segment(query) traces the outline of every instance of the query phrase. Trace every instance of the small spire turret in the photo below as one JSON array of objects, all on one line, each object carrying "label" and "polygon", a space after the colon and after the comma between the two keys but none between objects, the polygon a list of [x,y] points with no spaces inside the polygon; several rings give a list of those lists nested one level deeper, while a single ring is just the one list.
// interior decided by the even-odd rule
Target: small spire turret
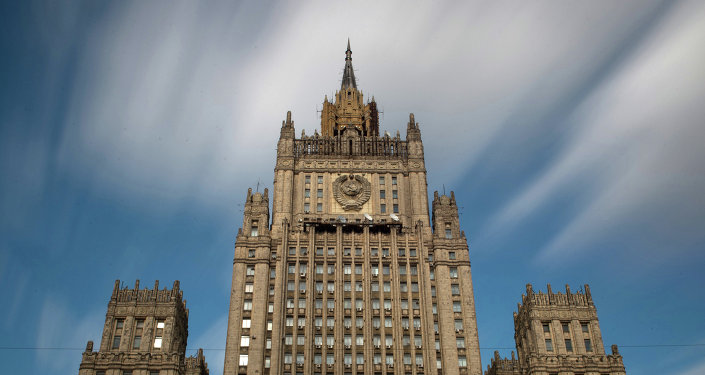
[{"label": "small spire turret", "polygon": [[341,91],[349,88],[357,89],[356,82],[352,65],[352,60],[351,55],[352,55],[349,38],[348,37],[348,42],[347,46],[344,71],[342,80],[341,85]]}]

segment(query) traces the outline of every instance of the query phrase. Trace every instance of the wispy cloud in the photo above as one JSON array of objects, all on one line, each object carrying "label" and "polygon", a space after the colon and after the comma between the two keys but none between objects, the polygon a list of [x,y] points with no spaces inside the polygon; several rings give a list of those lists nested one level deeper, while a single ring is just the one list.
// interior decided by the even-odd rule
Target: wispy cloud
[{"label": "wispy cloud", "polygon": [[[691,3],[674,8],[658,25],[645,40],[577,109],[571,119],[573,126],[580,130],[563,148],[563,152],[525,189],[502,209],[494,219],[493,225],[497,227],[514,224],[527,218],[548,203],[554,195],[572,190],[579,207],[576,214],[540,254],[542,260],[559,255],[561,260],[590,245],[590,240],[636,226],[649,231],[650,238],[668,236],[655,245],[660,246],[685,234],[689,241],[699,237],[696,233],[705,223],[702,214],[705,202],[691,200],[705,184],[705,170],[701,162],[705,155],[697,140],[705,137],[702,121],[705,110],[696,103],[705,95],[705,74],[701,68],[705,63],[705,56],[697,51],[705,41],[705,28],[699,21],[704,13],[702,7]],[[667,217],[667,221],[655,226],[649,218],[650,228],[644,228],[644,217]]]},{"label": "wispy cloud", "polygon": [[[91,182],[115,194],[178,199],[186,196],[214,202],[256,181],[258,172],[273,166],[273,143],[286,110],[292,108],[298,129],[317,128],[316,104],[321,102],[323,92],[332,93],[338,83],[345,39],[351,36],[360,86],[367,94],[374,94],[386,112],[383,127],[403,130],[408,112],[415,112],[429,136],[440,130],[454,137],[427,137],[427,147],[435,152],[430,166],[436,176],[458,178],[456,165],[473,166],[480,154],[507,130],[506,125],[518,118],[536,121],[555,110],[556,101],[579,86],[607,51],[615,48],[633,24],[654,7],[644,4],[636,10],[627,4],[610,4],[608,12],[602,6],[564,5],[548,2],[525,8],[512,3],[430,5],[423,11],[393,3],[378,4],[372,15],[366,6],[337,7],[326,2],[268,8],[249,5],[220,4],[209,8],[189,1],[164,9],[155,4],[136,2],[115,10],[99,22],[94,23],[80,55],[59,151],[60,167],[70,175]],[[339,18],[360,20],[356,29],[340,30]],[[451,157],[458,162],[453,165],[441,162]],[[599,19],[602,27],[594,28],[595,19]],[[571,56],[570,64],[558,57]],[[519,60],[523,69],[515,69]]]}]

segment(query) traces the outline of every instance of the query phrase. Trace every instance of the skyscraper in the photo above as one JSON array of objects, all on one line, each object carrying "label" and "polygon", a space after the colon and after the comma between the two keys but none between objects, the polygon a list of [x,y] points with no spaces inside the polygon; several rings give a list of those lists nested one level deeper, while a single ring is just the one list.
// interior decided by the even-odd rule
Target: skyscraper
[{"label": "skyscraper", "polygon": [[236,237],[224,372],[229,374],[440,374],[481,374],[480,354],[468,246],[464,233],[460,230],[457,207],[453,192],[448,196],[435,193],[430,214],[421,129],[411,113],[404,138],[380,132],[375,98],[366,101],[356,82],[352,65],[352,53],[348,42],[342,84],[333,98],[323,100],[320,131],[297,138],[290,111],[282,125],[277,150],[270,221],[270,199],[268,190],[247,193],[242,227]]},{"label": "skyscraper", "polygon": [[[224,375],[395,374],[482,374],[469,253],[465,234],[461,231],[454,192],[447,196],[434,191],[430,214],[421,128],[411,113],[404,138],[380,132],[376,100],[365,101],[355,79],[349,42],[341,86],[332,99],[324,98],[319,131],[296,138],[294,123],[288,111],[279,136],[271,203],[268,190],[247,193],[242,225],[236,237],[224,364]],[[201,349],[196,357],[185,357],[188,315],[177,280],[172,290],[146,289],[120,289],[118,280],[111,296],[99,352],[93,352],[93,343],[89,341],[80,366],[79,375],[208,375],[208,370]],[[625,367],[615,344],[610,355],[605,354],[596,310],[587,284],[583,293],[559,292],[535,293],[529,284],[514,316],[517,358],[501,359],[496,351],[485,375],[625,375]]]}]

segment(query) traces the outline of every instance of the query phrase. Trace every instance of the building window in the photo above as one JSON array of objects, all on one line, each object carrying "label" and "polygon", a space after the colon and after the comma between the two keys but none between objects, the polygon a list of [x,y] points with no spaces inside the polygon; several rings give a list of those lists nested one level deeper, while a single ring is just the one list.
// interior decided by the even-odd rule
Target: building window
[{"label": "building window", "polygon": [[317,203],[316,207],[317,211],[318,212],[322,212],[322,203]]},{"label": "building window", "polygon": [[115,321],[115,325],[113,337],[112,349],[119,349],[122,333],[124,326],[124,321],[123,319],[119,319]]},{"label": "building window", "polygon": [[591,341],[590,339],[584,339],[585,348],[586,352],[592,352],[592,348]]},{"label": "building window", "polygon": [[249,329],[251,326],[251,319],[247,318],[242,320],[242,328]]},{"label": "building window", "polygon": [[304,190],[304,194],[305,198],[310,198],[310,188],[309,190],[308,188]]},{"label": "building window", "polygon": [[386,197],[386,191],[384,190],[380,190],[380,199],[385,199]]},{"label": "building window", "polygon": [[246,354],[240,354],[239,361],[239,365],[242,366],[247,366],[248,364],[248,355]]},{"label": "building window", "polygon": [[251,258],[255,258],[256,254],[256,250],[254,249],[249,249],[248,253],[248,257]]},{"label": "building window", "polygon": [[417,255],[416,249],[412,248],[413,249],[409,249],[409,256],[412,257],[416,257]]},{"label": "building window", "polygon": [[456,258],[456,253],[452,251],[451,251],[447,254],[449,255],[449,259],[451,260],[455,260]]},{"label": "building window", "polygon": [[589,327],[588,323],[581,323],[581,328],[583,333],[589,333]]},{"label": "building window", "polygon": [[458,319],[456,319],[454,323],[455,329],[456,331],[460,331],[463,330],[463,324],[462,320]]},{"label": "building window", "polygon": [[245,293],[253,293],[253,284],[251,283],[246,283],[245,286]]},{"label": "building window", "polygon": [[311,176],[309,175],[305,175],[305,182],[306,184],[310,184],[311,180]]},{"label": "building window", "polygon": [[254,266],[250,266],[248,265],[246,269],[246,276],[254,276],[255,272],[255,268]]},{"label": "building window", "polygon": [[467,363],[466,358],[465,356],[458,356],[458,361],[459,367],[467,367]]},{"label": "building window", "polygon": [[464,337],[457,337],[456,340],[456,347],[459,348],[465,348],[465,342]]},{"label": "building window", "polygon": [[381,213],[386,213],[386,204],[382,204],[381,203],[380,208]]},{"label": "building window", "polygon": [[318,198],[322,198],[323,196],[323,189],[317,189],[317,196]]},{"label": "building window", "polygon": [[396,190],[392,190],[392,198],[394,199],[398,199],[398,191]]},{"label": "building window", "polygon": [[458,284],[451,284],[451,288],[452,294],[453,295],[455,296],[460,295],[459,286]]},{"label": "building window", "polygon": [[451,239],[452,237],[452,231],[449,223],[446,223],[445,226],[445,238],[447,239]]},{"label": "building window", "polygon": [[252,220],[251,225],[251,236],[258,236],[258,221],[256,220]]},{"label": "building window", "polygon": [[144,325],[144,320],[142,319],[138,319],[140,320],[136,320],[134,337],[133,340],[133,349],[139,349],[141,345],[141,338],[143,333]]},{"label": "building window", "polygon": [[546,322],[542,324],[544,334],[545,333],[550,333],[550,326],[548,322]]},{"label": "building window", "polygon": [[395,213],[399,213],[399,211],[398,204],[393,204],[393,212]]},{"label": "building window", "polygon": [[545,341],[546,351],[550,352],[554,351],[553,350],[552,340],[547,338]]},{"label": "building window", "polygon": [[458,278],[458,272],[457,267],[450,267],[449,271],[450,273],[450,277],[453,278]]},{"label": "building window", "polygon": [[162,340],[165,324],[163,320],[158,320],[156,326],[155,333],[154,348],[158,349],[162,347]]},{"label": "building window", "polygon": [[304,203],[304,211],[305,213],[309,213],[310,211],[310,204],[308,203]]},{"label": "building window", "polygon": [[273,303],[269,303],[268,306],[268,313],[273,313],[274,311],[274,305]]},{"label": "building window", "polygon": [[462,312],[462,307],[460,301],[453,301],[453,312],[457,312],[458,313]]},{"label": "building window", "polygon": [[572,343],[571,339],[565,339],[565,343],[566,351],[569,352],[573,352]]},{"label": "building window", "polygon": [[563,322],[562,325],[562,330],[564,334],[569,334],[570,332],[569,323],[567,322]]},{"label": "building window", "polygon": [[240,345],[242,347],[249,347],[250,339],[250,337],[248,336],[241,336],[241,340]]},{"label": "building window", "polygon": [[381,185],[385,185],[385,178],[384,176],[380,176],[379,179],[379,184]]},{"label": "building window", "polygon": [[321,175],[320,174],[317,178],[318,185],[319,184],[323,184],[323,176]]},{"label": "building window", "polygon": [[243,310],[246,311],[251,311],[252,309],[252,300],[244,300],[243,306]]},{"label": "building window", "polygon": [[392,176],[392,185],[397,185],[397,178],[396,176]]}]

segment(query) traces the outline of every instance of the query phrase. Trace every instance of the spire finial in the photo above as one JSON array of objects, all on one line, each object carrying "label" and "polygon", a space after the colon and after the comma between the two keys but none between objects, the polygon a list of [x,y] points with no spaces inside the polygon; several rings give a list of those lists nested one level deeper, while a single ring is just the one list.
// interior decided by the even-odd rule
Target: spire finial
[{"label": "spire finial", "polygon": [[351,55],[352,55],[349,38],[348,37],[348,42],[347,46],[345,62],[344,72],[341,84],[341,90],[346,90],[344,89],[352,88],[356,89],[356,82],[352,65],[352,60]]}]

